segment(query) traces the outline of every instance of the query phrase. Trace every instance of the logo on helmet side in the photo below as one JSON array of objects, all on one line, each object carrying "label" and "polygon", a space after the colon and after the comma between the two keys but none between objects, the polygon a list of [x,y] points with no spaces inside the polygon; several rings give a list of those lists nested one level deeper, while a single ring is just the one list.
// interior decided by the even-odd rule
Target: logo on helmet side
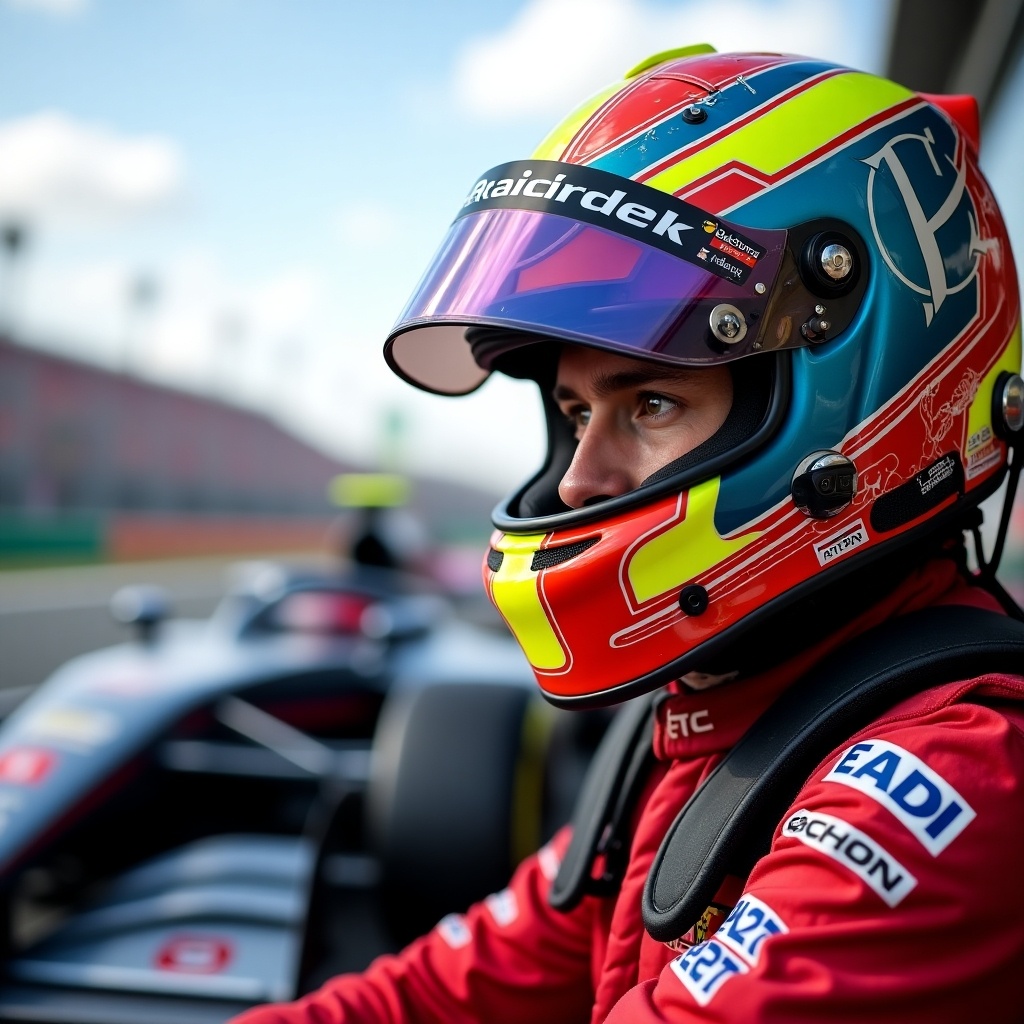
[{"label": "logo on helmet side", "polygon": [[[976,278],[981,256],[996,244],[994,240],[979,237],[977,212],[966,184],[967,162],[963,145],[955,155],[941,150],[930,127],[921,134],[907,133],[893,137],[882,148],[862,161],[870,167],[867,184],[868,212],[874,236],[886,265],[901,282],[922,297],[926,325],[930,325],[948,297],[965,289]],[[907,251],[898,234],[905,233],[907,223],[916,238],[920,258]],[[897,190],[904,207],[903,216],[893,209],[892,190]]]}]

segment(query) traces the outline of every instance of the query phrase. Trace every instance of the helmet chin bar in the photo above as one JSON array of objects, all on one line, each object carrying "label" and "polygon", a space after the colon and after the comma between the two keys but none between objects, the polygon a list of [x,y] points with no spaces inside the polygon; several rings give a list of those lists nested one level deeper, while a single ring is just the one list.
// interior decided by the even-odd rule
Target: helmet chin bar
[{"label": "helmet chin bar", "polygon": [[[738,677],[769,670],[871,606],[893,589],[927,558],[945,555],[959,562],[963,556],[962,534],[980,515],[980,509],[954,505],[935,517],[867,551],[863,559],[841,562],[828,570],[827,577],[814,576],[762,606],[700,645],[656,670],[600,692],[570,696],[552,693],[540,685],[542,695],[555,707],[576,710],[613,706],[683,678],[689,672]],[[799,621],[799,628],[779,632],[775,622],[784,612]],[[999,489],[1002,477],[998,476],[983,488],[978,500],[983,500]],[[1006,598],[1014,607],[1007,610],[1018,618],[1024,617],[1008,594]],[[828,587],[828,600],[821,600],[822,587]]]}]

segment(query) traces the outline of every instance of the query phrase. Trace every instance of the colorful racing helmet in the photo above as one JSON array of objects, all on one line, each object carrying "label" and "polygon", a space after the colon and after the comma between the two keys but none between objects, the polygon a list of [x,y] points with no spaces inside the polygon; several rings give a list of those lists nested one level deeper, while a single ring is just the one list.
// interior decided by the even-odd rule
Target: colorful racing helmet
[{"label": "colorful racing helmet", "polygon": [[[1019,473],[1024,414],[1018,285],[1006,227],[978,164],[978,106],[968,97],[926,97],[884,79],[818,60],[777,54],[721,54],[700,46],[654,56],[574,112],[551,133],[532,158],[497,166],[473,182],[438,253],[386,342],[385,357],[395,372],[420,388],[451,396],[475,390],[493,370],[538,380],[547,410],[549,445],[543,467],[494,511],[495,531],[483,569],[487,591],[521,645],[547,698],[563,706],[615,703],[719,662],[779,612],[940,531],[958,535],[968,511],[996,490],[1012,462]],[[570,510],[558,498],[557,486],[572,458],[576,441],[549,394],[558,353],[567,342],[677,366],[729,365],[734,381],[733,410],[717,434],[628,493]]]}]

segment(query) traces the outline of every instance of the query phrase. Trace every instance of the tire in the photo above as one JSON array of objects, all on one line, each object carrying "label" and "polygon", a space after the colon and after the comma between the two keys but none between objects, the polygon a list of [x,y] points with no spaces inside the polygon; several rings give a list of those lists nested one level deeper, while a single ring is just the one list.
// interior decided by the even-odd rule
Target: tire
[{"label": "tire", "polygon": [[446,683],[393,691],[382,710],[374,742],[373,764],[367,797],[368,844],[381,864],[381,892],[385,918],[397,941],[404,943],[428,930],[447,913],[464,910],[472,903],[506,885],[518,855],[516,817],[522,818],[522,800],[516,798],[524,773],[524,730],[535,695],[522,685],[496,683]]}]

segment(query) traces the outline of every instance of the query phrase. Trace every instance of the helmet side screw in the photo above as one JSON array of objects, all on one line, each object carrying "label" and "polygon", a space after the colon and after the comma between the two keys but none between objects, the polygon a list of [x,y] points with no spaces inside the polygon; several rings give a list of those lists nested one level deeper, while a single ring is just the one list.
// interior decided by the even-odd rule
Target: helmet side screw
[{"label": "helmet side screw", "polygon": [[682,611],[686,614],[692,616],[700,616],[707,610],[709,603],[709,597],[705,588],[697,584],[691,584],[682,589],[679,596],[679,604]]},{"label": "helmet side screw", "polygon": [[813,343],[819,343],[827,340],[824,336],[831,326],[831,322],[818,316],[811,318],[801,326],[800,330],[803,337]]},{"label": "helmet side screw", "polygon": [[683,120],[690,124],[698,124],[704,122],[707,118],[707,112],[705,108],[696,104],[692,104],[683,109],[682,114]]},{"label": "helmet side screw", "polygon": [[833,281],[843,281],[848,277],[853,267],[853,260],[850,252],[844,245],[833,243],[825,246],[821,253],[820,260],[822,269]]},{"label": "helmet side screw", "polygon": [[713,335],[718,341],[728,345],[733,345],[742,341],[747,333],[747,323],[741,311],[736,307],[728,303],[721,303],[712,309],[709,318],[709,322]]}]

